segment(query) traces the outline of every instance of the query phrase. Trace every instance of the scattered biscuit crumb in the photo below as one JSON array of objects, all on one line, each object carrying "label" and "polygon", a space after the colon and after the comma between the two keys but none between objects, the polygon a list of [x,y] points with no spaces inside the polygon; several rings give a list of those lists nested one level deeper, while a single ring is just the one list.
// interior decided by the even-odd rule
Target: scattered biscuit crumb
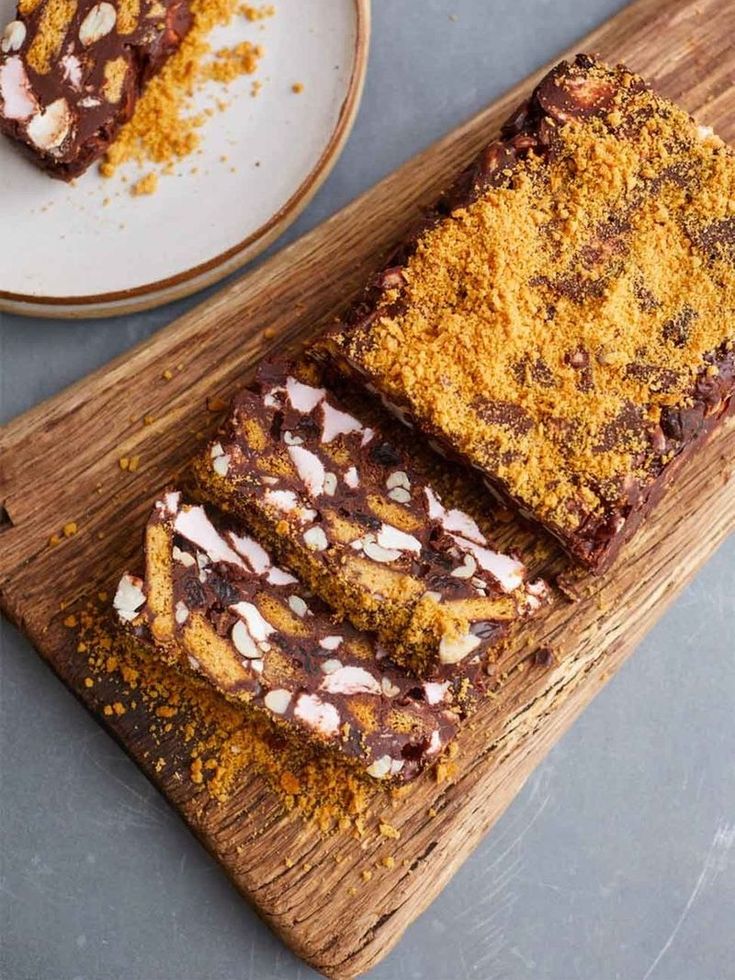
[{"label": "scattered biscuit crumb", "polygon": [[304,90],[304,84],[301,82],[296,82],[292,84],[291,89],[293,93],[298,94],[302,93]]},{"label": "scattered biscuit crumb", "polygon": [[132,196],[138,196],[151,195],[157,190],[158,184],[158,174],[153,171],[141,178],[131,187],[130,192]]},{"label": "scattered biscuit crumb", "polygon": [[435,779],[437,784],[440,784],[451,779],[456,773],[456,765],[450,761],[440,760],[435,767]]},{"label": "scattered biscuit crumb", "polygon": [[231,48],[222,48],[217,51],[215,59],[202,68],[202,78],[226,84],[243,75],[254,73],[264,53],[263,47],[245,41]]},{"label": "scattered biscuit crumb", "polygon": [[237,11],[250,22],[260,21],[275,15],[275,6],[268,4],[261,5],[257,7],[249,4],[243,4]]},{"label": "scattered biscuit crumb", "polygon": [[297,794],[301,788],[299,782],[293,774],[288,771],[284,771],[281,776],[280,782],[282,787],[286,793],[293,795]]},{"label": "scattered biscuit crumb", "polygon": [[[111,177],[120,165],[129,162],[160,164],[165,174],[171,164],[198,151],[201,140],[199,131],[213,111],[210,106],[203,110],[196,106],[195,97],[204,91],[209,82],[228,83],[241,76],[255,73],[264,54],[262,46],[246,40],[232,47],[213,50],[209,38],[214,29],[231,23],[237,15],[249,21],[263,20],[275,12],[271,6],[253,7],[235,0],[192,0],[193,26],[179,47],[155,77],[150,80],[136,106],[133,116],[106,152],[100,171],[103,176]],[[133,194],[147,194],[155,191],[156,173],[142,179],[132,189]],[[229,103],[218,98],[214,103],[221,112]]]},{"label": "scattered biscuit crumb", "polygon": [[65,524],[62,529],[63,533],[66,538],[69,538],[76,534],[78,530],[78,526],[76,522],[72,521]]}]

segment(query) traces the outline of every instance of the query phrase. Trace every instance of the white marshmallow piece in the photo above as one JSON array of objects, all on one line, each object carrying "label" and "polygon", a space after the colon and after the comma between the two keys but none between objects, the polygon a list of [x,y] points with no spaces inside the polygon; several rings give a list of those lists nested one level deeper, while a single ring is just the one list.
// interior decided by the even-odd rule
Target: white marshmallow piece
[{"label": "white marshmallow piece", "polygon": [[379,681],[365,669],[357,666],[344,666],[328,674],[321,684],[320,689],[332,694],[352,695],[361,693],[374,694],[381,694],[381,687]]},{"label": "white marshmallow piece", "polygon": [[202,506],[191,506],[180,511],[176,516],[174,522],[174,529],[180,534],[203,550],[213,562],[223,561],[241,568],[246,567],[242,559],[226,542],[211,523]]},{"label": "white marshmallow piece", "polygon": [[326,396],[326,390],[323,388],[317,388],[303,383],[292,377],[288,377],[286,381],[286,391],[290,402],[294,409],[304,414],[310,413]]},{"label": "white marshmallow piece", "polygon": [[39,107],[32,89],[21,58],[16,56],[7,59],[4,63],[0,64],[0,98],[3,103],[3,115],[8,119],[23,121],[34,115]]},{"label": "white marshmallow piece", "polygon": [[289,446],[288,452],[300,478],[304,484],[309,494],[313,498],[320,496],[324,492],[325,478],[325,467],[319,458],[315,454],[301,446]]},{"label": "white marshmallow piece", "polygon": [[352,432],[361,432],[363,428],[360,422],[349,414],[336,409],[325,400],[322,404],[323,419],[322,442],[328,444],[340,435],[346,435]]},{"label": "white marshmallow piece", "polygon": [[307,725],[327,736],[336,734],[340,724],[340,716],[335,706],[330,703],[325,702],[316,695],[300,694],[294,710],[294,716],[302,721]]}]

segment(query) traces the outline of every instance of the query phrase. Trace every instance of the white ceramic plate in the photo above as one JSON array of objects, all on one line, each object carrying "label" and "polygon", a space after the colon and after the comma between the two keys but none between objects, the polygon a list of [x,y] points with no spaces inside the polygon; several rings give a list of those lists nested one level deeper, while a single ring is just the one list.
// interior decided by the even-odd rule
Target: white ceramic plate
[{"label": "white ceramic plate", "polygon": [[[159,305],[217,281],[261,251],[298,216],[334,165],[354,121],[366,68],[369,31],[369,0],[275,0],[276,16],[255,24],[242,20],[212,34],[214,47],[229,46],[247,38],[265,46],[265,53],[256,75],[240,78],[224,91],[210,85],[199,101],[210,106],[214,97],[225,96],[229,108],[212,116],[203,126],[201,151],[177,164],[174,175],[161,177],[154,195],[132,197],[129,185],[155,167],[124,166],[110,179],[101,178],[95,165],[72,186],[49,178],[23,158],[8,141],[0,137],[0,310],[53,317],[78,317],[120,314]],[[13,18],[16,0],[0,0],[0,26]],[[256,98],[249,94],[254,77],[264,84]],[[293,83],[303,83],[301,94],[292,92]]]}]

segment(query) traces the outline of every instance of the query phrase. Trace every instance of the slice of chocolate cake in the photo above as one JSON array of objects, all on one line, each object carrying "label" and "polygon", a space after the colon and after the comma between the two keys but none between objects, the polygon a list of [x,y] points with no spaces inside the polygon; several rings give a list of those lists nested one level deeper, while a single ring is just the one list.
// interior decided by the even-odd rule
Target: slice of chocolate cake
[{"label": "slice of chocolate cake", "polygon": [[295,577],[274,564],[269,554],[230,519],[182,501],[180,492],[169,491],[156,503],[145,533],[145,571],[143,576],[124,575],[114,598],[114,610],[132,641],[211,685],[224,697],[268,718],[298,740],[308,737],[350,760],[374,778],[406,782],[435,760],[456,733],[460,720],[483,684],[482,674],[443,682],[423,682],[396,668],[374,637],[360,632],[328,610]]},{"label": "slice of chocolate cake", "polygon": [[77,176],[102,155],[131,115],[147,80],[158,71],[177,48],[192,24],[189,0],[102,0],[19,0],[16,18],[5,27],[0,39],[0,131],[20,144],[36,163],[53,176],[68,180]]},{"label": "slice of chocolate cake", "polygon": [[360,629],[376,630],[397,661],[424,677],[449,677],[483,661],[513,626],[539,607],[546,590],[543,582],[529,583],[523,561],[496,549],[471,514],[444,504],[437,493],[412,466],[411,459],[388,440],[383,430],[363,423],[321,385],[314,366],[275,361],[262,367],[254,389],[239,393],[225,431],[196,463],[195,470],[202,494],[250,524],[262,540],[325,601],[342,612]]}]

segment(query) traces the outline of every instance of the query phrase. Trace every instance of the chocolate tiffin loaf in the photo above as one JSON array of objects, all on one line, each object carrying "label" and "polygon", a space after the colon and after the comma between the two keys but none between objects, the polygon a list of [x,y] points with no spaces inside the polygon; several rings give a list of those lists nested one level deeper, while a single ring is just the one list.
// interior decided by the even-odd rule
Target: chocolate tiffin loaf
[{"label": "chocolate tiffin loaf", "polygon": [[313,352],[378,396],[404,422],[424,432],[438,450],[478,470],[492,494],[558,539],[568,554],[592,570],[603,570],[631,537],[684,463],[732,410],[735,373],[735,154],[717,137],[623,66],[611,67],[582,54],[552,69],[503,127],[500,135],[441,198],[420,230],[397,251],[334,330],[317,342]]}]

